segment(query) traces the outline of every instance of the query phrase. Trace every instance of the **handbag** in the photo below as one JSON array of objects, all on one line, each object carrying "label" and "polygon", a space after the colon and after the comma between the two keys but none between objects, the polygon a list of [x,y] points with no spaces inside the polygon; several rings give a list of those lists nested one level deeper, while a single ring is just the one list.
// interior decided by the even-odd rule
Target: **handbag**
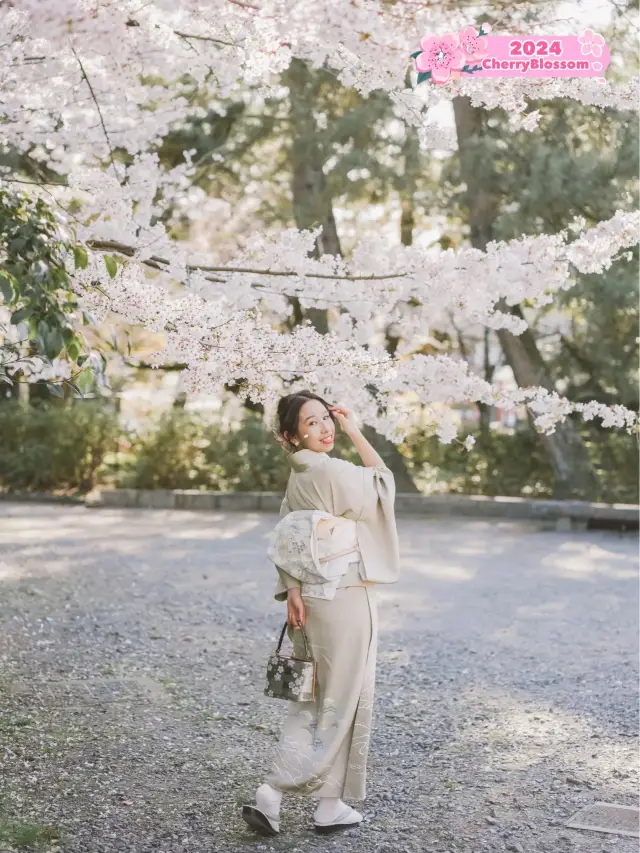
[{"label": "handbag", "polygon": [[264,692],[268,697],[299,702],[307,702],[315,700],[316,670],[316,663],[311,652],[307,636],[302,623],[298,622],[301,630],[305,648],[305,658],[288,657],[280,654],[281,648],[288,623],[285,621],[275,653],[268,658],[266,681]]}]

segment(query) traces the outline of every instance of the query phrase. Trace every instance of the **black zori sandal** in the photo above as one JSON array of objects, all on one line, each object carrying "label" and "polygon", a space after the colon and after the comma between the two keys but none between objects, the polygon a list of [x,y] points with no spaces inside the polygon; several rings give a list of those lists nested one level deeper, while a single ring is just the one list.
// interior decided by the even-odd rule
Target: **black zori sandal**
[{"label": "black zori sandal", "polygon": [[[314,824],[316,832],[320,834],[328,834],[346,829],[357,825],[361,823],[363,819],[361,815],[355,810],[348,806],[334,821],[327,824],[315,822]],[[356,815],[358,819],[353,819]]]},{"label": "black zori sandal", "polygon": [[244,805],[242,811],[242,817],[249,826],[260,834],[266,836],[275,836],[279,834],[279,821],[271,818],[266,814],[254,806],[248,805]]}]

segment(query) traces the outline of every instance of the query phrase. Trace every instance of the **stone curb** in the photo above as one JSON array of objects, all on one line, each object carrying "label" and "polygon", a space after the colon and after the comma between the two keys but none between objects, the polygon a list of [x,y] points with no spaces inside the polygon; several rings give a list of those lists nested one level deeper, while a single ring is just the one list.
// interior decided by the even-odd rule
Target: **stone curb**
[{"label": "stone curb", "polygon": [[[554,522],[559,530],[583,529],[600,526],[615,529],[637,530],[639,526],[640,505],[594,503],[583,501],[532,499],[496,496],[433,495],[429,496],[400,493],[396,495],[395,509],[398,516],[503,518],[513,520],[532,520]],[[115,489],[111,490],[97,490],[84,497],[54,495],[43,493],[0,493],[0,500],[83,505],[92,508],[139,508],[279,512],[283,494],[279,492],[223,492],[192,490],[154,490]]]},{"label": "stone curb", "polygon": [[[65,504],[86,505],[86,496],[60,495],[38,492],[30,493],[32,492],[0,492],[0,501],[13,502],[40,503]],[[0,853],[4,853],[4,851],[0,849]]]},{"label": "stone curb", "polygon": [[[429,496],[401,493],[396,495],[395,509],[398,516],[455,516],[537,520],[557,522],[558,529],[572,529],[590,526],[602,526],[638,530],[640,507],[636,505],[592,503],[585,501],[539,500],[522,498],[449,495],[437,495]],[[206,492],[195,490],[147,490],[121,489],[96,491],[87,497],[86,505],[91,507],[148,508],[202,510],[253,511],[279,512],[282,496],[280,492]]]}]

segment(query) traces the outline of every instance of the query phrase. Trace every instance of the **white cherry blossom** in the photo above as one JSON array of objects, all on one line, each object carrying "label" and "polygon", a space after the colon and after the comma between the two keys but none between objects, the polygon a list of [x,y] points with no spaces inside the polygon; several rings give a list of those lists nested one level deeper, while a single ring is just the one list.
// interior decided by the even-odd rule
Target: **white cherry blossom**
[{"label": "white cherry blossom", "polygon": [[[543,389],[521,389],[511,395],[473,375],[464,361],[414,353],[446,318],[522,333],[527,322],[499,310],[498,302],[543,305],[574,284],[575,273],[601,273],[638,241],[639,215],[622,212],[590,229],[578,222],[561,233],[488,244],[486,251],[391,245],[380,239],[362,239],[347,258],[309,258],[316,234],[287,228],[274,237],[257,233],[225,264],[210,252],[191,252],[171,239],[161,215],[167,202],[187,211],[206,200],[190,185],[194,166],[187,151],[184,163],[166,171],[153,151],[167,132],[204,108],[190,103],[189,94],[198,85],[214,109],[253,83],[267,96],[279,92],[279,76],[295,56],[323,68],[365,95],[377,89],[388,91],[399,119],[416,127],[421,145],[452,151],[457,145],[453,132],[427,118],[428,108],[463,94],[482,108],[502,107],[513,115],[513,122],[535,133],[539,112],[524,113],[529,102],[563,98],[620,110],[638,109],[638,77],[618,83],[594,78],[463,78],[442,85],[406,86],[406,73],[423,37],[462,29],[470,23],[465,10],[363,0],[337,4],[334,0],[172,0],[51,0],[0,5],[0,110],[5,144],[61,175],[64,186],[32,186],[55,206],[61,228],[89,248],[88,268],[72,272],[81,305],[98,323],[113,317],[165,334],[166,346],[154,361],[184,363],[185,388],[202,393],[218,392],[226,382],[242,381],[240,395],[270,406],[294,375],[326,396],[348,398],[363,419],[394,440],[400,439],[411,421],[412,400],[429,407],[440,439],[451,442],[457,433],[448,406],[453,402],[478,401],[509,408],[527,404],[540,430],[549,432],[573,410],[608,427],[633,428],[636,415],[620,407],[573,403]],[[293,295],[305,306],[342,310],[330,334],[322,336],[306,323],[289,334],[281,330]],[[403,342],[393,358],[379,340],[380,316],[401,330]],[[118,257],[117,274],[111,278],[102,254]],[[7,168],[0,175],[0,186],[13,184]],[[63,379],[66,368],[60,363],[53,372]]]}]

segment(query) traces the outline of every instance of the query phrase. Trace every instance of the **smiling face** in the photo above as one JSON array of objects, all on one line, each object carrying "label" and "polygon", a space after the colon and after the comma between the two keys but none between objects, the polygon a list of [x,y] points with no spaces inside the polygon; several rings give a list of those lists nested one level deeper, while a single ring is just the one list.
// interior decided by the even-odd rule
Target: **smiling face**
[{"label": "smiling face", "polygon": [[298,442],[297,447],[308,449],[318,452],[327,452],[333,448],[335,439],[335,424],[329,412],[321,402],[312,399],[302,405],[299,414],[297,436]]}]

